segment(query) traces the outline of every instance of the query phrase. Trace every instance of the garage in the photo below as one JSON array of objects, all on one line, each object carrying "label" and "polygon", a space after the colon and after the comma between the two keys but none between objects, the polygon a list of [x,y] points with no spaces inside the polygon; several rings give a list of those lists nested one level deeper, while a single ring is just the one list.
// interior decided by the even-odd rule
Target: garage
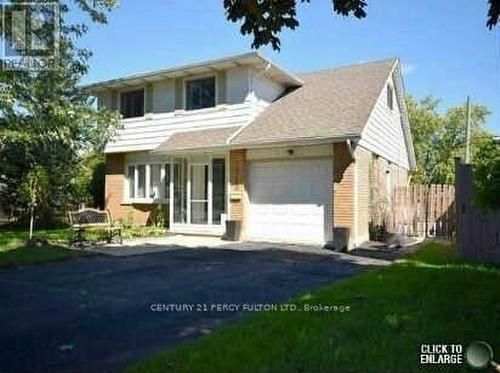
[{"label": "garage", "polygon": [[249,204],[246,236],[248,240],[259,241],[317,244],[323,244],[331,239],[331,197],[332,163],[331,159],[297,160],[291,161],[255,161],[249,163],[248,172],[248,182]]}]

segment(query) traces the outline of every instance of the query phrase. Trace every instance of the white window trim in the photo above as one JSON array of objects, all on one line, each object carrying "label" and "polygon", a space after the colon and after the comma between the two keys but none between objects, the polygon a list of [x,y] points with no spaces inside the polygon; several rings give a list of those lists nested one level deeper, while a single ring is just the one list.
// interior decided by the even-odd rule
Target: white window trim
[{"label": "white window trim", "polygon": [[[192,206],[192,202],[197,203],[207,203],[207,225],[212,225],[211,208],[212,202],[211,204],[212,198],[211,194],[212,180],[211,181],[212,173],[212,164],[211,162],[213,157],[209,156],[207,160],[190,162],[188,164],[188,170],[189,168],[188,175],[189,177],[188,182],[190,189],[191,187],[191,166],[207,166],[208,170],[207,179],[207,199],[196,199],[198,200],[191,199],[191,189],[189,191],[189,198],[188,203],[190,210]],[[188,213],[189,218],[186,224],[197,225],[191,222],[191,213]],[[198,224],[203,225],[205,224]]]},{"label": "white window trim", "polygon": [[169,210],[169,228],[170,226],[171,228],[174,223],[174,181],[173,183],[174,175],[174,163],[172,158],[169,162],[170,164],[169,170],[170,174],[169,183],[169,194],[168,198],[169,204],[168,202]]},{"label": "white window trim", "polygon": [[[200,110],[204,110],[218,107],[219,97],[219,85],[218,78],[216,73],[205,73],[207,74],[202,74],[194,76],[186,77],[182,78],[182,85],[183,89],[182,96],[182,106],[184,111],[188,112],[192,112]],[[214,105],[213,107],[209,107],[197,109],[193,109],[189,110],[187,108],[187,98],[186,96],[187,92],[186,88],[187,82],[209,78],[211,77],[215,78],[214,79],[215,85],[214,90],[215,88],[215,94]]]},{"label": "white window trim", "polygon": [[[206,227],[219,228],[225,226],[225,221],[229,218],[230,210],[230,158],[229,152],[224,153],[215,153],[208,156],[206,160],[200,161],[191,161],[191,157],[185,157],[187,169],[186,198],[186,223],[174,223],[174,161],[171,157],[164,160],[156,160],[147,162],[143,161],[127,162],[125,167],[124,198],[122,204],[169,204],[169,218],[171,227],[197,227],[201,228]],[[199,165],[208,166],[208,199],[202,201],[208,204],[207,211],[208,217],[207,224],[196,224],[190,223],[191,219],[191,165]],[[225,179],[226,189],[225,193],[226,207],[226,211],[221,218],[220,224],[213,224],[213,170],[212,165],[213,159],[219,159],[221,158],[225,159]],[[160,165],[160,178],[161,182],[160,186],[160,190],[163,196],[166,172],[165,167],[166,163],[170,165],[169,196],[160,198],[149,198],[150,186],[150,167],[153,165]],[[138,166],[146,165],[146,198],[129,198],[129,189],[128,168],[134,166],[134,187],[137,193],[138,181]]]},{"label": "white window trim", "polygon": [[207,196],[207,222],[208,226],[213,224],[213,215],[212,217],[213,209],[213,157],[209,155],[208,160],[208,175]]},{"label": "white window trim", "polygon": [[[164,178],[161,176],[165,174],[165,164],[171,164],[171,159],[164,160],[166,161],[140,162],[130,162],[125,165],[124,197],[122,203],[123,204],[164,204],[169,202],[172,197],[171,191],[169,191],[170,196],[166,199],[163,195],[162,188],[164,185]],[[143,198],[138,197],[130,198],[128,167],[134,166],[134,187],[135,191],[134,195],[137,196],[138,186],[138,166],[143,166],[145,166],[145,193],[145,197]],[[160,165],[160,193],[161,197],[150,198],[150,169],[151,165]],[[169,186],[173,186],[171,182]],[[169,167],[172,171],[172,166]]]}]

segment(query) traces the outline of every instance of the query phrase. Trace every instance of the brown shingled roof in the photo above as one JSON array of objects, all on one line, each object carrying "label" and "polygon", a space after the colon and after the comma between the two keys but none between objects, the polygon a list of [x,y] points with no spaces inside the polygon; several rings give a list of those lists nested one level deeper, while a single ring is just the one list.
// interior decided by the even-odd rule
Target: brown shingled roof
[{"label": "brown shingled roof", "polygon": [[273,142],[352,137],[359,136],[363,129],[389,75],[396,62],[396,58],[380,61],[302,74],[297,75],[304,81],[304,85],[274,102],[267,108],[250,124],[246,127],[231,141],[231,145],[259,144]]},{"label": "brown shingled roof", "polygon": [[239,126],[228,127],[211,129],[200,130],[179,132],[173,134],[153,151],[156,152],[161,152],[202,149],[205,148],[213,148],[223,146],[225,146],[228,138],[238,130]]}]

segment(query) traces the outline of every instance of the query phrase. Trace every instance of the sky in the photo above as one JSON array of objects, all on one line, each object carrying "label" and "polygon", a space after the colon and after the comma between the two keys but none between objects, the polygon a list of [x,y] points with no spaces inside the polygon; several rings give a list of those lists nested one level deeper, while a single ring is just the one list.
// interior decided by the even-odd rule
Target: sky
[{"label": "sky", "polygon": [[[474,103],[486,105],[492,113],[487,124],[489,129],[500,135],[500,26],[491,31],[486,28],[487,0],[429,0],[425,1],[405,0],[368,0],[367,18],[360,20],[333,15],[331,0],[311,0],[310,3],[298,3],[299,27],[292,31],[285,31],[281,34],[282,50],[277,52],[268,47],[261,48],[260,52],[292,73],[340,66],[398,56],[403,65],[406,93],[419,98],[431,95],[441,100],[441,110],[464,103],[468,94]],[[88,33],[79,43],[93,51],[89,72],[82,83],[89,83],[133,73],[146,71],[251,51],[251,37],[239,34],[239,25],[226,20],[221,0],[121,0],[119,6],[111,12],[108,25],[91,25]]]}]

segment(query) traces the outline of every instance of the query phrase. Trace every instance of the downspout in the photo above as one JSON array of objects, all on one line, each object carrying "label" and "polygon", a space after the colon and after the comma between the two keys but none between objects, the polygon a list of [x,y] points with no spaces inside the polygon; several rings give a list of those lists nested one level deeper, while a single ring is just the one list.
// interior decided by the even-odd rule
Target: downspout
[{"label": "downspout", "polygon": [[[356,142],[351,140],[352,139],[347,139],[346,142],[347,148],[353,161],[354,165],[354,207],[354,219],[352,246],[357,247],[358,231],[358,221],[359,217],[358,210],[358,174],[356,164],[355,150]],[[348,246],[348,250],[352,249]],[[351,244],[347,245],[351,247]]]}]

